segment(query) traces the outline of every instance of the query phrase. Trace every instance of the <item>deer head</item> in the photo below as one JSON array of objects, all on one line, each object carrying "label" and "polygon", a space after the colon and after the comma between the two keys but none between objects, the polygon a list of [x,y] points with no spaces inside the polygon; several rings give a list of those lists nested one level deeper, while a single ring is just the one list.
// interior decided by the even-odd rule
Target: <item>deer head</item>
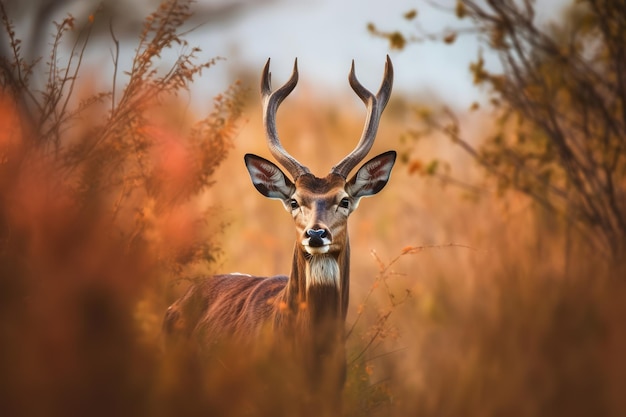
[{"label": "deer head", "polygon": [[360,198],[375,195],[387,184],[397,154],[392,150],[378,155],[361,166],[348,181],[348,175],[365,157],[373,145],[381,116],[390,96],[393,79],[393,67],[388,56],[382,84],[376,96],[368,90],[356,78],[353,60],[348,82],[367,107],[367,116],[363,132],[355,149],[332,168],[329,174],[322,178],[317,177],[306,167],[289,154],[282,146],[278,136],[275,120],[278,106],[293,90],[298,80],[297,59],[290,79],[282,86],[272,93],[268,60],[262,73],[261,88],[263,107],[263,119],[270,151],[291,177],[287,176],[278,166],[264,158],[251,154],[245,155],[245,162],[253,184],[258,191],[266,197],[280,200],[294,219],[296,228],[296,242],[305,256],[330,255],[336,257],[347,247],[347,218],[358,207]]}]

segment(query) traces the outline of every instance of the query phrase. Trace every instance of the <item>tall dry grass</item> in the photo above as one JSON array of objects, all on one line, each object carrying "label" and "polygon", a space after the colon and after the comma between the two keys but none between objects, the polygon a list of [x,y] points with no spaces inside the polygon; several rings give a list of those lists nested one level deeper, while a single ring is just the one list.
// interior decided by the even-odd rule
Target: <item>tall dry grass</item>
[{"label": "tall dry grass", "polygon": [[[201,363],[185,356],[162,356],[158,333],[165,306],[184,289],[187,278],[206,273],[238,271],[263,275],[287,273],[294,239],[291,221],[278,202],[263,199],[252,187],[243,165],[243,153],[252,152],[268,156],[256,97],[241,109],[247,118],[234,146],[204,137],[228,139],[236,119],[227,96],[217,103],[217,114],[195,140],[187,117],[167,119],[182,113],[179,101],[144,102],[139,135],[112,135],[98,158],[84,160],[76,177],[62,176],[63,166],[50,150],[32,145],[40,136],[27,128],[22,110],[4,89],[0,104],[0,196],[0,414],[8,416],[127,415],[139,416],[202,415],[238,416],[321,415],[297,380],[297,372],[278,361],[230,346],[216,359]],[[626,330],[626,290],[623,270],[611,269],[564,222],[537,209],[528,200],[513,194],[498,197],[488,191],[468,199],[461,190],[410,174],[407,166],[398,164],[385,191],[362,203],[350,222],[353,278],[347,340],[349,369],[341,415],[421,416],[619,416],[626,412]],[[332,106],[299,89],[282,105],[277,122],[287,150],[321,175],[354,146],[363,125],[363,112],[356,98],[337,97]],[[403,146],[396,140],[406,128],[402,107],[389,104],[373,153]],[[481,180],[481,173],[441,144],[426,145],[419,151],[428,154],[445,153],[463,178]],[[70,122],[71,143],[80,143],[100,120],[86,116]],[[140,148],[124,147],[124,139],[141,139]],[[127,175],[143,168],[144,177]],[[181,200],[181,190],[194,195]],[[132,185],[138,187],[131,197],[127,192]]]},{"label": "tall dry grass", "polygon": [[[536,207],[530,200],[515,193],[499,195],[469,161],[440,143],[432,140],[417,151],[451,161],[454,173],[470,183],[483,183],[480,195],[468,194],[467,190],[411,174],[409,166],[398,164],[384,192],[363,202],[350,220],[352,255],[351,312],[348,318],[349,377],[344,394],[345,415],[556,415],[620,415],[626,408],[621,394],[626,386],[626,362],[622,357],[626,340],[622,322],[626,297],[624,271],[605,262],[566,222]],[[220,270],[265,274],[286,273],[294,239],[289,217],[276,202],[265,200],[252,190],[242,165],[242,154],[251,151],[267,156],[258,108],[252,108],[250,120],[241,133],[239,143],[218,173],[229,180],[218,184],[212,195],[212,202],[226,202],[223,212],[231,222],[225,238],[225,256]],[[344,98],[337,107],[322,105],[305,92],[297,93],[282,105],[279,124],[286,148],[320,175],[351,148],[361,132],[362,116],[358,101]],[[373,154],[392,148],[403,148],[397,139],[405,129],[404,114],[392,105],[384,117]],[[476,129],[476,138],[489,122],[487,118]]]}]

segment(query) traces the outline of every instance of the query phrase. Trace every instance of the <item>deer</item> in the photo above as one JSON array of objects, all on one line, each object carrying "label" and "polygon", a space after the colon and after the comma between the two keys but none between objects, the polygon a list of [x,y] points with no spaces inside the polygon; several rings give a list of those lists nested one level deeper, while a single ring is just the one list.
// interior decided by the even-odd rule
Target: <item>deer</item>
[{"label": "deer", "polygon": [[[382,113],[390,97],[393,81],[392,60],[387,56],[382,83],[377,93],[373,94],[357,80],[353,59],[348,79],[351,87],[366,106],[367,114],[363,132],[354,150],[335,165],[325,177],[317,177],[283,148],[276,128],[276,115],[279,106],[295,87],[298,81],[297,58],[289,81],[273,92],[271,86],[270,60],[265,64],[261,78],[261,95],[263,107],[263,122],[270,152],[289,175],[268,159],[252,154],[245,154],[244,161],[253,185],[264,197],[281,201],[284,208],[294,218],[295,238],[290,275],[263,277],[240,274],[215,275],[197,280],[184,294],[167,309],[163,323],[166,341],[185,340],[204,348],[224,338],[252,344],[268,335],[275,343],[291,346],[310,379],[319,386],[327,385],[340,390],[344,383],[346,372],[345,325],[349,302],[350,278],[350,246],[347,226],[349,216],[359,205],[361,198],[372,196],[380,192],[388,182],[396,157],[396,151],[386,151],[364,163],[351,178],[349,173],[366,157],[374,142]],[[334,375],[334,384],[324,380],[325,375]]]}]

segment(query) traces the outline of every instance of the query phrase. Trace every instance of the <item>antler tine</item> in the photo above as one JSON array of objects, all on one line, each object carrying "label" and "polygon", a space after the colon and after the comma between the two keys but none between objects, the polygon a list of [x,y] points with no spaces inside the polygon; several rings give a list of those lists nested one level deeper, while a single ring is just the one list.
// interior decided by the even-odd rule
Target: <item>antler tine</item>
[{"label": "antler tine", "polygon": [[297,58],[295,61],[293,71],[289,80],[282,86],[272,93],[271,87],[271,73],[269,72],[270,60],[269,58],[263,70],[261,81],[261,93],[263,105],[263,120],[266,131],[269,149],[272,154],[276,159],[295,179],[299,176],[310,172],[310,170],[301,164],[284,149],[279,139],[276,127],[276,113],[278,108],[281,103],[294,89],[298,81]]},{"label": "antler tine", "polygon": [[352,88],[359,97],[367,105],[367,114],[364,129],[361,137],[355,149],[340,162],[330,170],[346,179],[350,172],[359,162],[363,160],[373,145],[376,135],[381,115],[388,102],[391,93],[393,81],[393,68],[392,63],[388,55],[387,55],[383,80],[377,94],[375,95],[363,86],[358,80],[355,74],[354,59],[352,62],[351,70],[349,76],[349,82]]}]

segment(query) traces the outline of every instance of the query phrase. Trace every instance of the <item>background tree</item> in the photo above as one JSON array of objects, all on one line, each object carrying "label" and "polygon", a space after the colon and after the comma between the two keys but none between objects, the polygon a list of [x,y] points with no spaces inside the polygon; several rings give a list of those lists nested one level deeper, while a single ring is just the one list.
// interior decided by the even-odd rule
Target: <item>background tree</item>
[{"label": "background tree", "polygon": [[[548,209],[563,216],[580,230],[599,252],[619,260],[626,252],[626,102],[626,3],[622,0],[580,0],[569,5],[558,23],[542,24],[537,15],[538,6],[531,0],[488,0],[484,2],[460,0],[448,10],[460,19],[471,22],[471,27],[448,30],[436,35],[403,34],[398,32],[381,32],[371,23],[369,27],[371,32],[389,39],[392,48],[402,48],[411,43],[426,38],[452,43],[458,35],[477,34],[482,47],[499,58],[501,69],[493,70],[488,68],[481,53],[470,66],[475,84],[486,87],[496,116],[495,130],[475,147],[461,135],[459,123],[454,114],[447,109],[436,115],[422,113],[420,119],[427,129],[439,129],[468,152],[495,178],[500,189],[513,189],[523,192]],[[413,20],[418,12],[411,11],[404,16]]]}]

